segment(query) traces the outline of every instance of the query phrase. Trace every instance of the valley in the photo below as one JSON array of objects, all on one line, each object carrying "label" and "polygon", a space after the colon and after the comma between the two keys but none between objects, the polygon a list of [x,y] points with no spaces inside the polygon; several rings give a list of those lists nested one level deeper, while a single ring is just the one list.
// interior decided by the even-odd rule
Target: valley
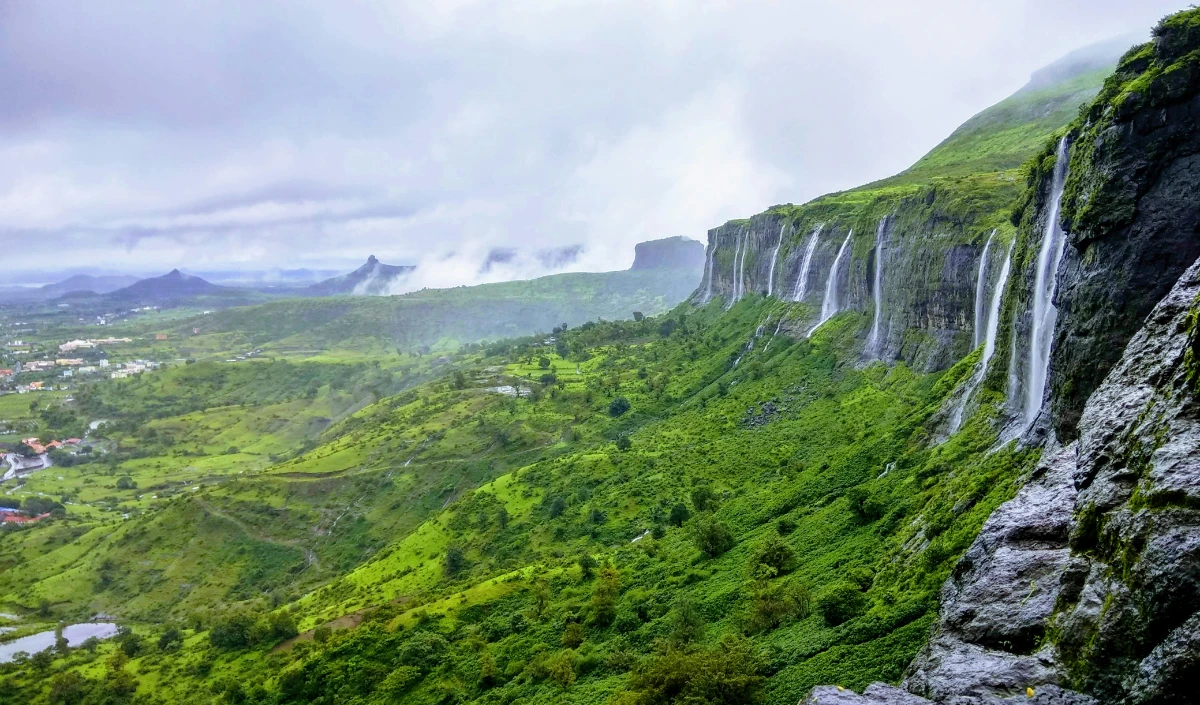
[{"label": "valley", "polygon": [[[681,238],[640,244],[632,269],[366,296],[382,265],[376,259],[311,295],[237,297],[198,285],[102,328],[110,342],[77,346],[83,363],[28,370],[28,362],[101,335],[95,320],[119,295],[8,303],[0,313],[8,358],[25,362],[0,398],[0,440],[20,457],[46,456],[46,465],[0,482],[0,528],[0,702],[272,705],[406,703],[690,705],[733,703],[1053,703],[1188,703],[1198,671],[1200,602],[1196,367],[1200,242],[1200,9],[1164,18],[1151,42],[1095,60],[1054,65],[1023,90],[972,119],[904,173],[799,205],[785,204],[709,229],[703,253]],[[16,653],[17,639],[46,649]]]}]

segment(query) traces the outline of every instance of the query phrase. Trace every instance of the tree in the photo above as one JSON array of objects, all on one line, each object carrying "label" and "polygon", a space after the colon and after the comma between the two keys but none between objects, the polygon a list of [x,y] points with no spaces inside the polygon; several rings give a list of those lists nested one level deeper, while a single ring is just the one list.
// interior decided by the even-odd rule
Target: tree
[{"label": "tree", "polygon": [[671,524],[677,527],[681,527],[690,517],[690,513],[686,506],[681,503],[677,503],[671,509],[668,520]]},{"label": "tree", "polygon": [[835,626],[858,616],[865,610],[867,603],[866,597],[857,585],[848,581],[840,581],[826,588],[818,597],[816,601],[816,608],[828,625]]},{"label": "tree", "polygon": [[497,513],[497,523],[500,529],[503,530],[507,528],[510,517],[509,513],[505,507],[501,506]]},{"label": "tree", "polygon": [[675,320],[669,318],[664,320],[663,320],[659,327],[658,331],[661,337],[668,337],[675,331],[677,324]]},{"label": "tree", "polygon": [[157,641],[157,647],[159,651],[166,652],[171,652],[179,650],[182,646],[183,642],[183,636],[181,631],[176,625],[169,625],[159,637]]},{"label": "tree", "polygon": [[691,529],[693,542],[700,551],[710,558],[715,558],[733,547],[735,541],[729,529],[721,522],[710,516],[701,515],[692,520]]},{"label": "tree", "polygon": [[568,650],[560,652],[546,661],[545,666],[547,677],[565,689],[570,687],[576,680],[574,665],[575,656],[568,646]]},{"label": "tree", "polygon": [[117,480],[116,489],[121,490],[129,490],[137,488],[137,483],[127,476],[122,476]]},{"label": "tree", "polygon": [[755,575],[759,568],[763,566],[769,567],[773,571],[772,576],[781,575],[792,570],[795,566],[796,558],[794,550],[778,536],[774,535],[767,538],[755,547],[750,556],[748,567],[751,575]]},{"label": "tree", "polygon": [[55,705],[77,705],[83,702],[91,688],[91,683],[75,671],[65,671],[56,675],[50,682],[49,702]]},{"label": "tree", "polygon": [[640,323],[644,320],[645,317],[643,313],[639,311],[633,311],[633,317],[634,321]]},{"label": "tree", "polygon": [[541,356],[538,361],[539,368],[545,370],[550,368],[551,364],[551,360],[547,357]]},{"label": "tree", "polygon": [[631,404],[627,398],[622,396],[613,399],[608,408],[609,415],[615,418],[623,415],[629,411],[631,407]]},{"label": "tree", "polygon": [[602,627],[606,627],[611,624],[616,613],[616,599],[620,590],[620,581],[619,572],[610,564],[606,564],[600,569],[598,579],[595,585],[591,602],[591,620],[593,624]]},{"label": "tree", "polygon": [[468,564],[464,551],[460,547],[454,546],[450,546],[446,551],[443,561],[443,572],[446,577],[451,578],[455,576],[466,568]]},{"label": "tree", "polygon": [[760,674],[761,662],[747,639],[727,634],[715,648],[704,650],[687,650],[671,647],[635,671],[628,684],[634,696],[631,702],[641,705],[681,705],[685,704],[722,705],[746,705],[759,702],[764,678]]},{"label": "tree", "polygon": [[580,569],[581,575],[581,579],[586,581],[591,579],[598,562],[589,554],[585,553],[577,558],[577,563]]},{"label": "tree", "polygon": [[616,446],[618,450],[623,452],[631,449],[632,445],[630,438],[627,435],[623,434],[616,439]]},{"label": "tree", "polygon": [[702,485],[692,490],[691,495],[692,506],[698,511],[707,511],[716,507],[716,497],[710,488]]},{"label": "tree", "polygon": [[565,511],[567,505],[565,500],[561,497],[554,497],[549,504],[548,511],[550,517],[555,518],[562,515]]},{"label": "tree", "polygon": [[467,384],[466,378],[463,372],[460,370],[454,372],[453,379],[454,388],[460,390],[465,388]]},{"label": "tree", "polygon": [[671,628],[669,643],[677,647],[682,647],[700,640],[703,636],[705,625],[703,617],[693,602],[689,600],[681,600],[672,612],[670,620]]},{"label": "tree", "polygon": [[323,644],[327,642],[332,634],[332,628],[328,625],[324,624],[314,628],[313,637],[314,641],[319,644]]},{"label": "tree", "polygon": [[586,633],[583,625],[577,622],[571,622],[566,625],[562,637],[562,643],[566,648],[573,649],[578,648],[586,638]]}]

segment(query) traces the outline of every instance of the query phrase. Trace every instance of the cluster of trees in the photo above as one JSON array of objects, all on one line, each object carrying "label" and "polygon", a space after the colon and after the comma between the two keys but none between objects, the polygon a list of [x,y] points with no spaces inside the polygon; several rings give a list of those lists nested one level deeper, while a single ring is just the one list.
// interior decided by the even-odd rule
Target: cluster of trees
[{"label": "cluster of trees", "polygon": [[239,607],[230,610],[217,617],[209,627],[209,641],[215,647],[227,650],[242,649],[262,644],[278,642],[296,636],[298,631],[294,617],[288,610],[278,610],[264,614],[257,613],[247,607]]}]

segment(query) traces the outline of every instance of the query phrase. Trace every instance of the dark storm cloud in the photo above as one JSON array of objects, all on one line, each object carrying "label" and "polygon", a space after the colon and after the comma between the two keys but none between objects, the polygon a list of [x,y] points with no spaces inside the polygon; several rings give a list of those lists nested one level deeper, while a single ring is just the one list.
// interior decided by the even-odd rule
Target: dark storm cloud
[{"label": "dark storm cloud", "polygon": [[570,266],[596,269],[628,265],[635,241],[672,235],[702,236],[706,228],[783,201],[795,202],[901,171],[969,116],[1020,87],[1033,71],[1080,45],[1148,27],[1178,3],[1069,0],[737,2],[498,2],[455,0],[439,2],[312,3],[256,2],[0,3],[0,239],[47,245],[66,267],[81,265],[151,269],[177,266],[253,267],[355,265],[371,251],[386,261],[424,262],[428,285],[473,282],[489,252],[504,248],[526,253],[494,276],[527,275],[545,269],[535,253],[582,245]]}]

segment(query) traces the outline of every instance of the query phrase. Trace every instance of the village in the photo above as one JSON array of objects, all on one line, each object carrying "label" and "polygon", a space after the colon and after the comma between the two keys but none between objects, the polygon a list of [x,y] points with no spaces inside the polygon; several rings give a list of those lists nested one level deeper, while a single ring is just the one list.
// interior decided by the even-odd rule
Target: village
[{"label": "village", "polygon": [[[30,354],[34,348],[32,343],[22,340],[14,340],[5,344],[7,355],[12,360],[6,367],[0,367],[0,393],[25,393],[69,388],[65,383],[55,381],[87,376],[121,379],[160,367],[160,362],[141,359],[112,363],[100,348],[132,343],[132,338],[107,337],[94,339],[74,339],[57,345],[58,357],[26,360],[20,358]],[[165,339],[159,334],[156,339]]]}]

